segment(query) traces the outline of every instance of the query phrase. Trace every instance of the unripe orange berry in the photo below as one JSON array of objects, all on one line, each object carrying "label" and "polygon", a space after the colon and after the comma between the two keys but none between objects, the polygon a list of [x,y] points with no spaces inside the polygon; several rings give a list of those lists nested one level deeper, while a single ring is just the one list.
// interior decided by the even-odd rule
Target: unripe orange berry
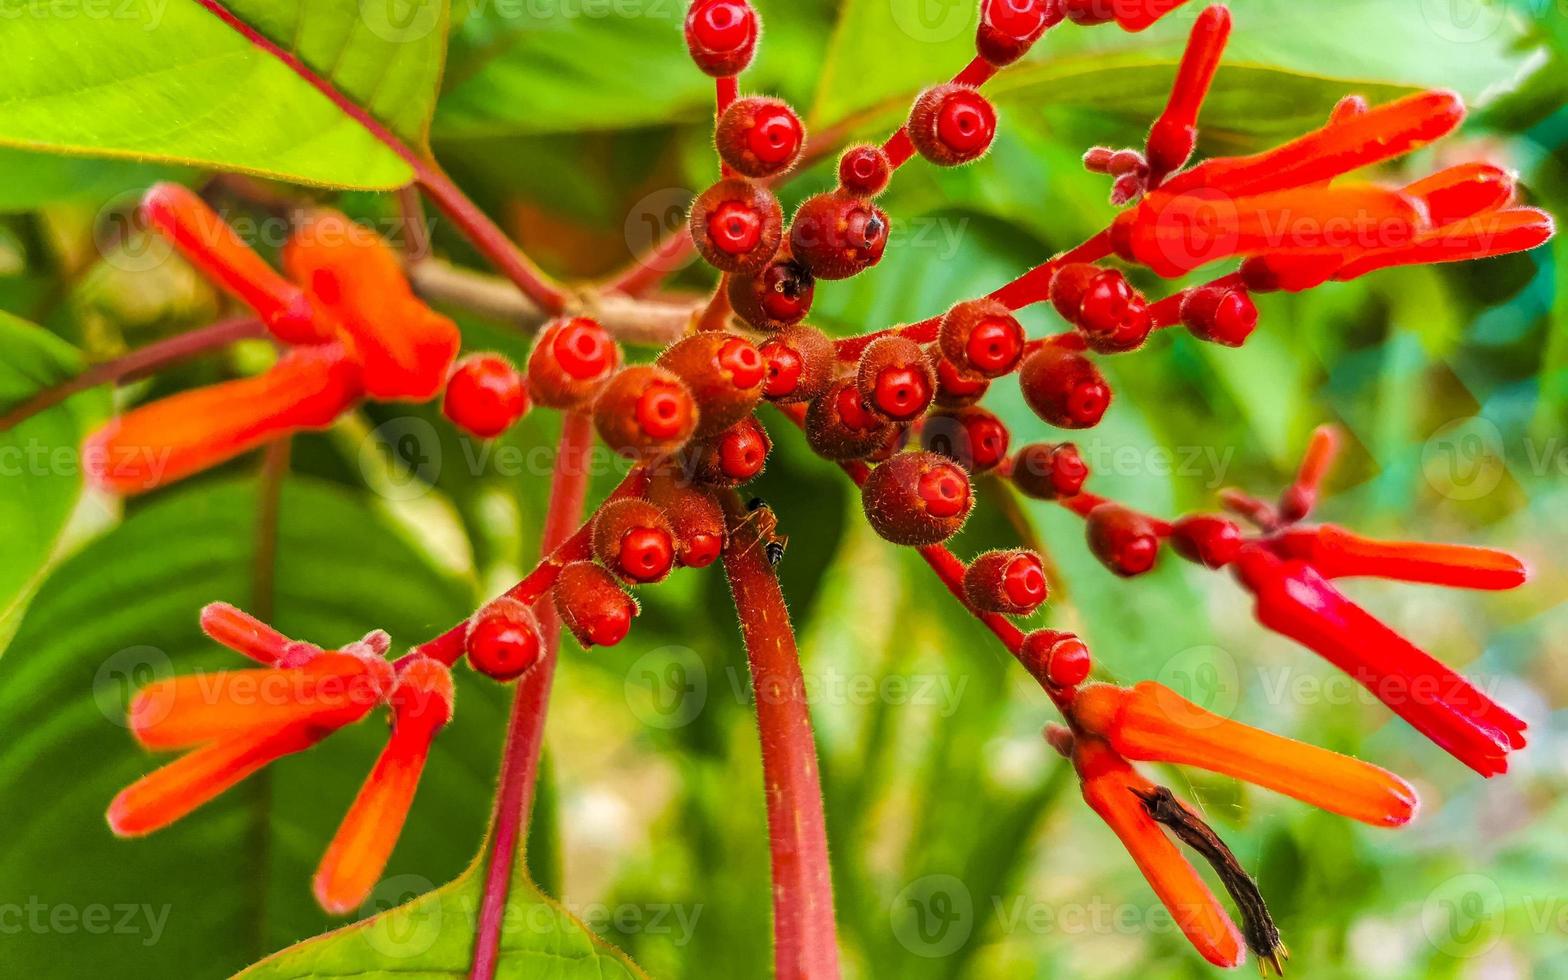
[{"label": "unripe orange berry", "polygon": [[594,646],[614,646],[625,638],[639,610],[636,600],[622,589],[613,575],[602,566],[588,561],[579,561],[568,564],[562,569],[552,590],[553,600],[563,623],[585,649]]},{"label": "unripe orange berry", "polygon": [[601,563],[620,579],[629,584],[650,584],[664,580],[673,566],[676,555],[673,531],[667,518],[660,508],[646,499],[622,498],[605,504],[594,519],[592,526],[592,543],[595,555]]},{"label": "unripe orange berry", "polygon": [[677,342],[660,355],[656,363],[679,377],[696,400],[700,418],[696,431],[698,439],[712,436],[750,415],[761,399],[768,368],[762,356],[750,341],[736,334],[713,331],[695,334]]},{"label": "unripe orange berry", "polygon": [[721,271],[734,274],[753,274],[764,268],[775,256],[782,240],[783,228],[782,209],[773,194],[763,186],[736,177],[720,181],[703,192],[693,203],[690,218],[690,234],[704,260]]},{"label": "unripe orange berry", "polygon": [[671,454],[688,443],[698,427],[699,410],[684,382],[670,370],[654,365],[637,365],[623,370],[611,380],[594,404],[595,425],[603,441],[615,452],[634,458],[651,459]]},{"label": "unripe orange berry", "polygon": [[586,317],[574,317],[552,321],[540,331],[527,366],[528,388],[536,403],[562,411],[577,408],[592,400],[621,365],[621,349],[600,324]]},{"label": "unripe orange berry", "polygon": [[819,330],[808,326],[795,326],[783,330],[763,343],[759,349],[767,364],[768,375],[764,388],[764,397],[777,404],[792,404],[811,401],[824,392],[832,382],[836,359],[833,342]]}]

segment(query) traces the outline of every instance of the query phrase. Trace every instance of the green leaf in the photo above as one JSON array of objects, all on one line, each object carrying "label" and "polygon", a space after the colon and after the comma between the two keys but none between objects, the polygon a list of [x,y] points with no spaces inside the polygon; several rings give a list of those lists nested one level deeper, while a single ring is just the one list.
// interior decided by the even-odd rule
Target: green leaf
[{"label": "green leaf", "polygon": [[[0,650],[50,558],[80,496],[82,483],[78,450],[87,433],[108,414],[108,400],[102,389],[80,393],[0,434],[0,526],[6,529],[0,536]],[[45,330],[5,314],[0,314],[0,349],[6,352],[0,363],[0,410],[22,403],[34,394],[79,374],[83,367],[77,351]]]},{"label": "green leaf", "polygon": [[[126,0],[101,7],[114,15],[90,16],[86,7],[34,4],[10,13],[0,39],[0,60],[7,65],[7,91],[0,108],[0,145],[78,155],[135,158],[204,165],[327,186],[387,188],[405,185],[413,178],[409,165],[396,152],[277,57],[263,49],[196,0]],[[350,100],[415,150],[424,148],[442,65],[448,13],[447,0],[425,0],[410,7],[395,0],[233,0],[225,6],[235,16],[330,80]]]},{"label": "green leaf", "polygon": [[62,201],[104,201],[132,188],[139,190],[160,179],[180,179],[181,169],[126,160],[60,156],[52,153],[30,151],[0,146],[0,172],[7,176],[0,186],[0,213],[24,212]]},{"label": "green leaf", "polygon": [[[0,716],[7,718],[7,736],[0,744],[0,821],[9,839],[0,854],[0,877],[10,901],[38,903],[46,926],[5,937],[6,973],[101,976],[134,971],[145,976],[226,975],[277,949],[338,924],[317,909],[310,893],[310,875],[387,735],[379,716],[340,732],[308,752],[282,760],[177,824],[141,840],[119,841],[108,832],[102,813],[115,792],[165,760],[138,749],[123,726],[123,707],[132,689],[156,677],[245,667],[247,662],[201,636],[196,613],[210,600],[251,604],[256,543],[254,482],[197,481],[142,505],[122,525],[62,564],[38,592],[0,669]],[[361,499],[325,484],[294,479],[283,486],[278,531],[274,621],[286,634],[336,646],[381,626],[402,646],[425,639],[466,615],[474,603],[466,586],[436,572]],[[500,688],[459,670],[456,719],[439,736],[407,826],[376,898],[427,891],[466,868],[484,829],[505,713]],[[61,907],[75,917],[97,907],[136,911],[124,929],[47,928],[51,911]]]}]

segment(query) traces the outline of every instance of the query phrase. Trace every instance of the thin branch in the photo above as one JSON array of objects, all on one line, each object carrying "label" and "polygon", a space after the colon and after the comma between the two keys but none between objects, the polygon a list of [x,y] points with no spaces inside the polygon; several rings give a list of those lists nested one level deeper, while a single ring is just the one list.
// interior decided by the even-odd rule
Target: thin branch
[{"label": "thin branch", "polygon": [[407,263],[413,265],[430,257],[430,236],[421,199],[417,189],[411,185],[398,190],[397,195],[400,214],[403,225],[402,246]]}]

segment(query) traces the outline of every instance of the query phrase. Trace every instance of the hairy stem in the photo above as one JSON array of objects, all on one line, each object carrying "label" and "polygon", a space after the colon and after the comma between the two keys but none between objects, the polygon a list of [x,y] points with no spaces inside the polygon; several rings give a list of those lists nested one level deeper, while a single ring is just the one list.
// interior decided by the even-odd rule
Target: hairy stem
[{"label": "hairy stem", "polygon": [[770,840],[775,938],[775,976],[783,980],[830,980],[840,975],[830,866],[817,756],[795,636],[778,580],[736,494],[730,493],[724,502],[732,543],[723,560],[749,659],[760,736]]}]

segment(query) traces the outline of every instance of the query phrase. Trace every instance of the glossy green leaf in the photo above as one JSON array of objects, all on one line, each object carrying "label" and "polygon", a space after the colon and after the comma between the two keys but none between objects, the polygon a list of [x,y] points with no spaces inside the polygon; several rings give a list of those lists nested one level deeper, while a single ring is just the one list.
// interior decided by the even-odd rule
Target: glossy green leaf
[{"label": "glossy green leaf", "polygon": [[[405,185],[412,177],[408,163],[277,57],[251,41],[197,0],[127,0],[103,5],[17,4],[0,33],[0,61],[7,65],[6,94],[0,101],[0,144],[77,155],[119,157],[191,163],[309,183],[348,187],[383,188]],[[225,5],[234,15],[332,81],[345,96],[413,148],[423,147],[442,66],[448,12],[445,0],[407,5],[394,0],[236,0]]]},{"label": "glossy green leaf", "polygon": [[[108,414],[108,400],[103,390],[83,392],[0,433],[0,555],[0,650],[14,626],[40,572],[44,569],[81,494],[82,482],[78,448],[88,432]],[[0,313],[0,412],[80,373],[83,364],[77,351],[41,328]]]}]

